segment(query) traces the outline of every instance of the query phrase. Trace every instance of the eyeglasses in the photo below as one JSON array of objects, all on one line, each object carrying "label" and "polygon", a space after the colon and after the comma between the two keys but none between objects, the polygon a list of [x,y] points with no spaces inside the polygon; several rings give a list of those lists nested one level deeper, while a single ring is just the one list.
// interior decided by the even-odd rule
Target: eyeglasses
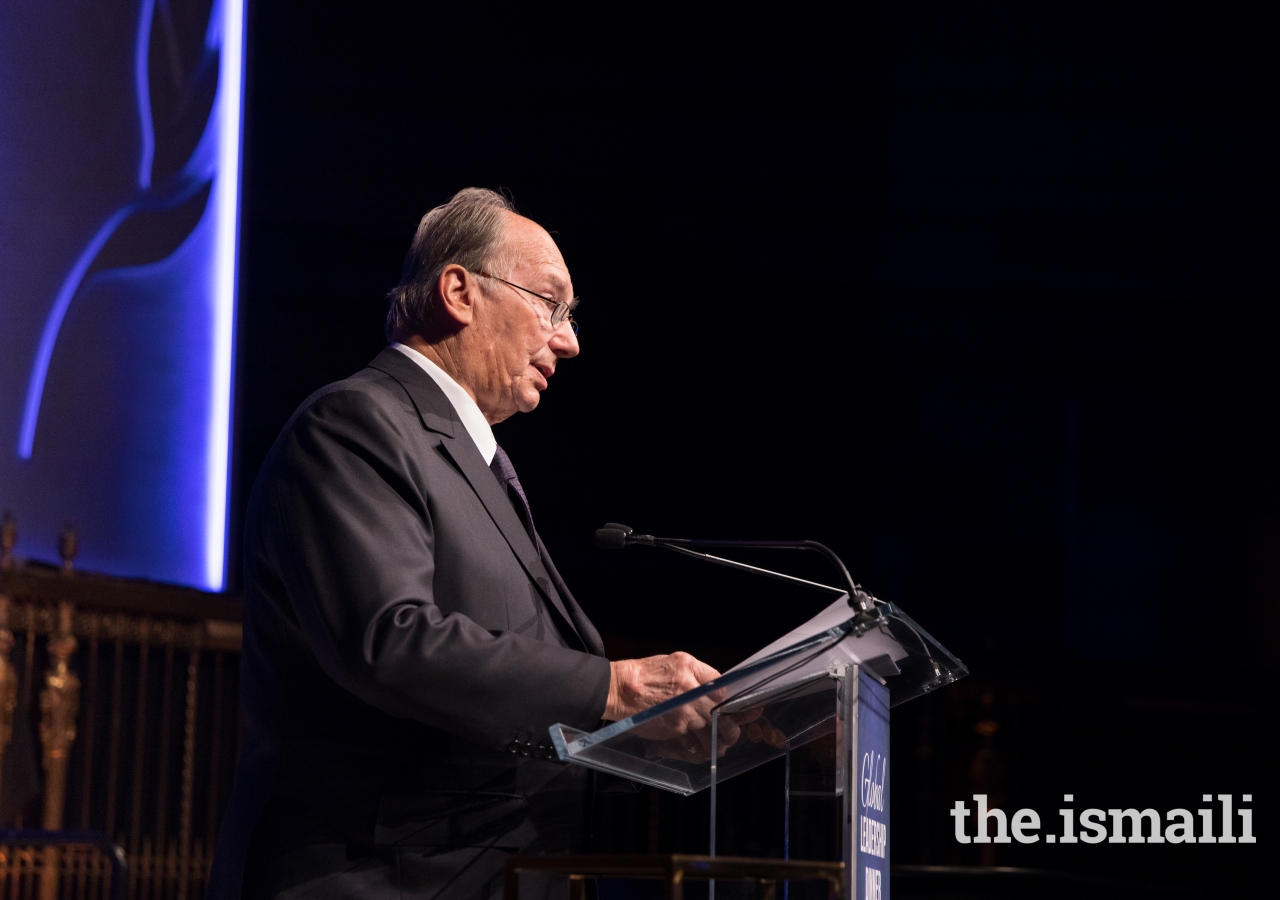
[{"label": "eyeglasses", "polygon": [[578,324],[572,317],[573,310],[579,302],[579,298],[575,296],[571,301],[559,301],[483,271],[477,271],[475,274],[494,279],[513,288],[531,295],[550,305],[551,309],[550,323],[553,329],[557,328],[567,320],[574,335],[578,335]]}]

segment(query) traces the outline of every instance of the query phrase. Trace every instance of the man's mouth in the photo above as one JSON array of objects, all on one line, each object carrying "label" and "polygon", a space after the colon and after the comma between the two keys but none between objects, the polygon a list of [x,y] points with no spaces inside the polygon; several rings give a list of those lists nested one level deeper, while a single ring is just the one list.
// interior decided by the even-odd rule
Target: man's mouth
[{"label": "man's mouth", "polygon": [[535,363],[531,363],[534,369],[542,376],[543,384],[543,388],[547,387],[547,382],[554,373],[554,369],[548,366]]}]

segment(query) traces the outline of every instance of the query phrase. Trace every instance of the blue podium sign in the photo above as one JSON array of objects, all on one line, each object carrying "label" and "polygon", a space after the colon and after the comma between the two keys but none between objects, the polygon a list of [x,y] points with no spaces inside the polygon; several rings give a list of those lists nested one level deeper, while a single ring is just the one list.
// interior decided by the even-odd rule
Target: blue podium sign
[{"label": "blue podium sign", "polygon": [[849,882],[847,893],[857,900],[889,900],[890,809],[889,804],[889,689],[859,666],[856,680],[851,719],[845,727],[857,737],[851,744],[853,757],[850,761],[851,783],[846,791],[847,822],[845,832],[849,844],[845,852],[846,871]]}]

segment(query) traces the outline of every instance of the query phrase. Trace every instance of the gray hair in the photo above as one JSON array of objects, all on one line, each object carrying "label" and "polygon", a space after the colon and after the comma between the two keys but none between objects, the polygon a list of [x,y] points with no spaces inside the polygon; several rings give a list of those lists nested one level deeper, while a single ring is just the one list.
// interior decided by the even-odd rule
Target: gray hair
[{"label": "gray hair", "polygon": [[420,333],[429,328],[437,301],[437,290],[440,274],[447,265],[458,264],[473,272],[481,270],[492,264],[503,233],[503,212],[517,212],[510,200],[496,192],[481,188],[464,188],[447,202],[429,211],[421,220],[403,265],[401,280],[388,294],[389,308],[385,329],[388,340],[414,332]]}]

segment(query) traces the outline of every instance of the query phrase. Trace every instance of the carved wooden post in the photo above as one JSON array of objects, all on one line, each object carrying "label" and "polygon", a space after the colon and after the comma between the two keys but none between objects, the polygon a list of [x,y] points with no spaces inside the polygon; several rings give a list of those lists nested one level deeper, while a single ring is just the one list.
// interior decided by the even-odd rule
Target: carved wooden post
[{"label": "carved wooden post", "polygon": [[14,569],[13,550],[16,545],[18,534],[15,522],[10,511],[6,509],[3,514],[3,518],[0,522],[0,570],[10,570]]},{"label": "carved wooden post", "polygon": [[[10,654],[14,644],[14,639],[10,626],[10,598],[0,591],[0,783],[2,783],[4,753],[12,737],[13,721],[17,695],[17,677],[10,661]],[[8,571],[13,568],[13,551],[18,536],[16,525],[10,512],[6,510],[0,523],[0,570]]]},{"label": "carved wooden post", "polygon": [[10,626],[10,598],[0,592],[0,782],[2,782],[4,753],[12,737],[13,722],[17,696],[17,677],[9,658],[10,653],[14,645],[14,639]]},{"label": "carved wooden post", "polygon": [[[45,789],[43,827],[52,831],[63,826],[68,759],[75,738],[80,686],[78,676],[70,669],[69,662],[78,645],[72,629],[73,606],[66,601],[59,603],[56,627],[48,642],[51,665],[45,676],[45,686],[41,693],[42,720],[40,728],[45,776]],[[58,855],[56,847],[46,848],[40,887],[40,900],[55,900],[58,886]]]}]

